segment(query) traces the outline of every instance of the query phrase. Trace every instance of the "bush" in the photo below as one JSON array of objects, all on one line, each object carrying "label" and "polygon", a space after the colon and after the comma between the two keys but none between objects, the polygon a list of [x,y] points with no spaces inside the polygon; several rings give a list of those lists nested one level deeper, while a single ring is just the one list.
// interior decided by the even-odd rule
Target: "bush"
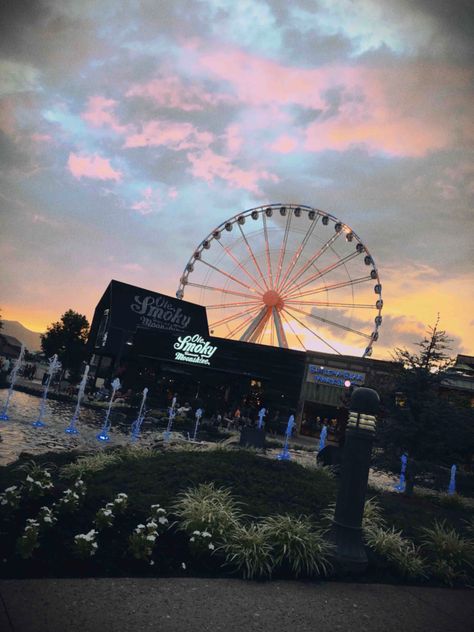
[{"label": "bush", "polygon": [[258,524],[253,523],[249,526],[237,525],[229,532],[225,534],[225,542],[217,549],[224,553],[227,564],[239,572],[241,572],[244,579],[265,578],[270,578],[275,564],[275,560],[272,553],[272,547],[268,539],[267,531]]},{"label": "bush", "polygon": [[322,532],[314,530],[312,523],[307,517],[301,516],[297,518],[287,515],[277,515],[265,519],[260,525],[266,535],[267,539],[273,550],[274,561],[276,566],[286,565],[296,578],[303,574],[309,576],[327,574],[330,567],[329,557],[333,547],[324,539]]},{"label": "bush", "polygon": [[173,511],[180,521],[180,528],[189,534],[193,531],[207,531],[216,537],[236,527],[241,516],[240,508],[231,495],[229,490],[215,487],[213,483],[203,483],[180,494],[178,501],[173,506]]},{"label": "bush", "polygon": [[428,558],[430,570],[434,577],[449,585],[453,585],[457,581],[465,581],[471,572],[474,565],[474,543],[470,540],[464,538],[452,528],[449,528],[444,521],[441,522],[435,521],[434,527],[422,529],[422,547]]},{"label": "bush", "polygon": [[386,529],[380,526],[372,526],[364,530],[364,537],[369,547],[388,561],[390,565],[404,577],[412,579],[426,577],[426,565],[420,554],[419,548],[415,546],[413,542],[403,537],[401,531],[396,531],[394,527],[390,529]]}]

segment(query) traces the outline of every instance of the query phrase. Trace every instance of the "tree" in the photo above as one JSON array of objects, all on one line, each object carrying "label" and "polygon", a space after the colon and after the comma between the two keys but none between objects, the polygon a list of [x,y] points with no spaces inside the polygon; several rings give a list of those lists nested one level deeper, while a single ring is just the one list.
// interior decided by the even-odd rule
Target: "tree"
[{"label": "tree", "polygon": [[69,369],[73,376],[77,376],[82,362],[86,359],[86,345],[89,329],[89,323],[86,317],[70,309],[61,316],[60,321],[55,322],[48,326],[46,333],[41,335],[41,345],[43,352],[49,357],[57,353],[64,369]]},{"label": "tree", "polygon": [[413,353],[405,349],[395,349],[393,358],[401,364],[397,382],[397,395],[383,420],[377,425],[377,443],[383,448],[386,454],[400,454],[404,452],[417,461],[428,461],[439,464],[449,465],[467,460],[474,451],[474,437],[472,431],[474,413],[451,402],[439,395],[439,385],[443,377],[444,372],[452,362],[447,354],[451,340],[445,331],[439,329],[439,315],[434,327],[429,327],[425,339],[415,344],[420,349],[419,353]]}]

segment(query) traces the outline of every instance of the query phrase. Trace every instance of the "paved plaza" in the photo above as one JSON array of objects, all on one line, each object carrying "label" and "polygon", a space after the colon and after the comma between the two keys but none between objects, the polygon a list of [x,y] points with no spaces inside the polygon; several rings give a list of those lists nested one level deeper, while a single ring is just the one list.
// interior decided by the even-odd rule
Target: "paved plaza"
[{"label": "paved plaza", "polygon": [[472,632],[474,618],[474,603],[472,589],[449,589],[338,582],[313,583],[292,581],[258,582],[224,579],[167,578],[161,579],[127,578],[0,580],[0,629],[4,632],[129,632],[155,630],[161,632],[231,632],[240,630],[268,632],[278,630],[297,632]]}]

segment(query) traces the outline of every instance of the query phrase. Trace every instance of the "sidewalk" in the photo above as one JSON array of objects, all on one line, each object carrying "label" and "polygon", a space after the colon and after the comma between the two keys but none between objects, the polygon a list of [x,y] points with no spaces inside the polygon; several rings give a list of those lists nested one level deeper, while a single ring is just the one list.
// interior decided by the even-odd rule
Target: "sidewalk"
[{"label": "sidewalk", "polygon": [[262,583],[223,579],[166,578],[162,579],[127,578],[84,579],[0,580],[0,631],[5,632],[129,632],[154,630],[161,632],[225,632],[244,631],[335,632],[469,632],[473,631],[474,611],[473,591],[371,584],[285,582],[281,581]]}]

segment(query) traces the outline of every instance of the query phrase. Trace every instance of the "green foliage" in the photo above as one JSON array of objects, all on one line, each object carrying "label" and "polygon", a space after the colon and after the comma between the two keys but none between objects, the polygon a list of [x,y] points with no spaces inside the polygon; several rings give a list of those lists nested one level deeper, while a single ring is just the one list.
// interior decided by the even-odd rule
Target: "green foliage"
[{"label": "green foliage", "polygon": [[389,529],[376,525],[364,529],[364,538],[369,547],[383,557],[404,577],[412,579],[426,577],[426,572],[425,563],[423,559],[420,555],[419,547],[416,547],[414,543],[402,536],[402,532],[397,530],[393,527]]},{"label": "green foliage", "polygon": [[260,525],[253,523],[248,526],[238,525],[234,525],[232,529],[225,534],[225,541],[217,550],[222,551],[226,559],[226,563],[237,571],[241,573],[244,579],[270,578],[275,564],[271,544],[268,539],[267,531]]},{"label": "green foliage", "polygon": [[23,535],[17,540],[17,553],[24,559],[28,559],[32,557],[34,550],[39,547],[39,540],[40,525],[35,519],[27,519]]},{"label": "green foliage", "polygon": [[42,351],[49,357],[56,354],[61,362],[64,369],[70,369],[73,373],[78,373],[81,363],[86,359],[86,344],[89,331],[89,324],[86,317],[70,309],[62,315],[60,320],[51,324],[47,329],[46,333],[41,335],[41,343]]},{"label": "green foliage", "polygon": [[423,536],[422,543],[423,550],[428,558],[430,571],[434,576],[448,585],[452,585],[459,580],[465,581],[474,566],[474,544],[472,540],[468,540],[464,538],[454,529],[448,527],[444,521],[440,522],[436,521],[432,528],[426,528],[422,529]]},{"label": "green foliage", "polygon": [[452,362],[447,353],[451,340],[444,330],[439,330],[439,317],[434,326],[428,328],[427,334],[421,342],[416,343],[419,348],[419,353],[413,353],[405,349],[396,349],[393,358],[401,364],[395,391],[403,393],[405,400],[403,406],[393,406],[377,425],[377,442],[388,453],[398,454],[405,452],[416,461],[428,460],[441,464],[451,465],[464,460],[474,451],[474,434],[471,429],[474,422],[474,411],[457,405],[440,396],[438,388],[446,370]]},{"label": "green foliage", "polygon": [[77,461],[66,464],[61,468],[60,475],[62,478],[69,479],[98,472],[114,464],[118,464],[120,461],[120,455],[116,452],[99,452],[79,457]]},{"label": "green foliage", "polygon": [[181,493],[178,499],[173,506],[173,511],[180,521],[180,528],[188,533],[195,531],[207,531],[216,537],[236,528],[241,515],[241,511],[238,504],[232,497],[229,489],[216,488],[213,483],[205,483]]},{"label": "green foliage", "polygon": [[302,575],[310,576],[317,575],[326,575],[331,567],[329,559],[333,547],[325,540],[322,532],[315,530],[309,518],[303,516],[297,517],[286,515],[269,516],[261,522],[260,527],[265,532],[267,539],[273,550],[273,558],[276,566],[286,565],[295,577]]}]

